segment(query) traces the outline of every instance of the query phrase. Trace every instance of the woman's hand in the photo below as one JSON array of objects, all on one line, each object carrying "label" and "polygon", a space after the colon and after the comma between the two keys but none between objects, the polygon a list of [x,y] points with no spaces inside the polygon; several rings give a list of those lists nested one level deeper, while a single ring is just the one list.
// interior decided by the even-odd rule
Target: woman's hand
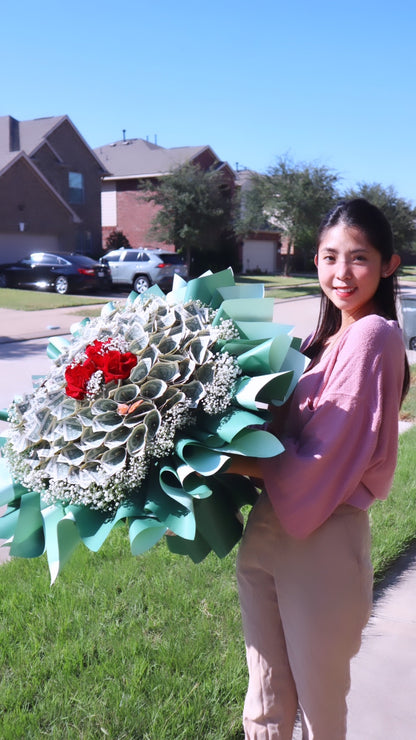
[{"label": "woman's hand", "polygon": [[238,474],[262,481],[263,478],[260,466],[257,458],[247,457],[236,455],[231,455],[231,465],[227,468],[226,473]]}]

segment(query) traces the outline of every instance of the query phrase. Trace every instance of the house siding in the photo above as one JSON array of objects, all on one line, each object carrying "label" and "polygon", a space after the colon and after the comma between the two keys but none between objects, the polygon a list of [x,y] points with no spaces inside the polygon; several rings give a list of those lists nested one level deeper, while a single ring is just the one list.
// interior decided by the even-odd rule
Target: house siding
[{"label": "house siding", "polygon": [[[65,121],[47,136],[48,140],[56,153],[61,157],[62,163],[58,165],[49,161],[49,166],[45,161],[45,169],[42,169],[43,174],[52,182],[58,191],[82,221],[78,228],[75,248],[98,256],[102,247],[101,234],[101,179],[102,169],[96,159],[68,121]],[[84,202],[79,204],[70,203],[68,175],[69,171],[82,173],[84,182]]]},{"label": "house siding", "polygon": [[[103,244],[114,229],[121,230],[128,239],[131,247],[142,247],[144,246],[163,249],[174,252],[175,248],[173,244],[166,244],[155,239],[149,237],[149,231],[152,225],[152,221],[159,209],[159,207],[150,202],[146,202],[141,196],[137,188],[137,179],[132,180],[117,182],[116,201],[116,215],[117,223],[113,224],[103,225]],[[107,218],[110,211],[106,211]]]},{"label": "house siding", "polygon": [[110,231],[116,228],[117,224],[117,201],[116,186],[114,182],[103,182],[101,196],[101,222],[103,228],[110,227]]},{"label": "house siding", "polygon": [[160,208],[153,203],[145,201],[136,190],[132,191],[117,192],[117,207],[119,219],[119,223],[123,223],[131,245],[136,246],[162,247],[168,251],[175,251],[174,245],[161,242],[154,238],[149,238],[149,231],[151,228],[153,220]]},{"label": "house siding", "polygon": [[76,227],[70,214],[63,203],[58,200],[25,160],[21,159],[0,178],[0,261],[7,261],[4,252],[8,234],[13,235],[14,248],[19,250],[19,223],[24,223],[25,236],[21,238],[22,246],[27,243],[27,235],[37,235],[39,243],[43,234],[55,237],[61,251],[71,250],[76,236]]}]

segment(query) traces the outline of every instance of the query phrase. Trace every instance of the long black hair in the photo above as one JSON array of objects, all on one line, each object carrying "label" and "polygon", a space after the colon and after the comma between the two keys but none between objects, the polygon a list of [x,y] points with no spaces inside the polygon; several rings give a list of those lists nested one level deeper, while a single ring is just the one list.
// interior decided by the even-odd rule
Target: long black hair
[{"label": "long black hair", "polygon": [[[389,222],[380,209],[363,198],[357,198],[350,200],[342,201],[330,211],[326,215],[321,222],[317,237],[317,252],[323,237],[330,228],[342,223],[347,227],[359,229],[364,235],[368,243],[376,249],[381,255],[383,262],[389,262],[394,253],[394,246],[392,230]],[[316,331],[310,344],[304,353],[312,359],[318,356],[322,351],[326,341],[341,328],[341,312],[322,291],[319,317]],[[381,278],[376,292],[373,299],[376,307],[376,313],[387,319],[397,321],[396,301],[398,288],[396,273],[389,276]],[[405,371],[402,400],[408,391],[410,380],[410,375],[407,357],[405,357]]]}]

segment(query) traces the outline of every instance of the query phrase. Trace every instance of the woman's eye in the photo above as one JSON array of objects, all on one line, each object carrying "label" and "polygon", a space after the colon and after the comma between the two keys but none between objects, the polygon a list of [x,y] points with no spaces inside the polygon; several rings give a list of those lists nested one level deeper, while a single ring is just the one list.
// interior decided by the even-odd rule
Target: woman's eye
[{"label": "woman's eye", "polygon": [[354,259],[358,262],[366,262],[366,258],[365,255],[356,255]]}]

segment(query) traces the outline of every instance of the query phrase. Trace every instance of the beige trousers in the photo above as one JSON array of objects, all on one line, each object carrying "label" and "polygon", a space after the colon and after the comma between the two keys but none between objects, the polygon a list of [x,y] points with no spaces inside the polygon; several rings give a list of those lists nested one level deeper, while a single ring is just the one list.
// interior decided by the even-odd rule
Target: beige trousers
[{"label": "beige trousers", "polygon": [[370,539],[368,513],[344,504],[317,530],[305,540],[296,540],[284,532],[275,515],[267,495],[263,493],[250,514],[238,555],[237,572],[249,675],[249,683],[244,709],[244,729],[248,740],[291,740],[298,706],[302,715],[303,740],[346,740],[346,698],[350,685],[350,660],[360,647],[362,631],[369,617],[372,601],[372,568],[370,560]]}]

